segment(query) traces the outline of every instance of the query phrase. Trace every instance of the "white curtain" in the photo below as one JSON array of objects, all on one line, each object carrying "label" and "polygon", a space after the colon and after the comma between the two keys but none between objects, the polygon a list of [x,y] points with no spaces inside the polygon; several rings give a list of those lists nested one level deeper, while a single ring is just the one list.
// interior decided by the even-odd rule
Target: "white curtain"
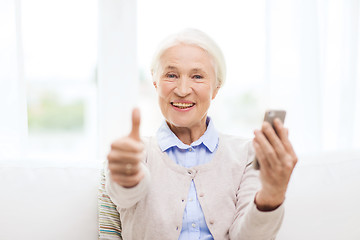
[{"label": "white curtain", "polygon": [[99,24],[98,47],[98,84],[99,90],[99,140],[98,145],[101,160],[107,155],[111,142],[121,136],[128,134],[131,128],[131,110],[136,104],[138,92],[137,61],[136,32],[136,1],[118,0],[99,0]]},{"label": "white curtain", "polygon": [[300,1],[276,0],[267,2],[266,13],[267,53],[266,64],[266,73],[267,87],[264,91],[269,91],[269,97],[270,105],[285,107],[289,112],[287,119],[291,129],[292,138],[297,150],[303,153],[355,149],[360,149],[359,138],[360,132],[358,127],[360,107],[359,102],[360,87],[359,72],[359,0],[340,1],[336,0],[304,0]]},{"label": "white curtain", "polygon": [[20,6],[20,0],[2,0],[0,3],[0,94],[1,98],[0,105],[0,158],[8,158],[17,157],[24,153],[27,133],[26,94],[25,85],[23,75],[22,48],[21,41]]}]

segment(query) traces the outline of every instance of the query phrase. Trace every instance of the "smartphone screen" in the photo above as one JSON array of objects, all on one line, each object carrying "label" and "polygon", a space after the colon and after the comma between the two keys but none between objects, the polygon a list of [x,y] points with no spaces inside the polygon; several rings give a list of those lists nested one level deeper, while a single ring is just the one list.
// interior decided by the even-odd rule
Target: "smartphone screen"
[{"label": "smartphone screen", "polygon": [[[282,110],[269,110],[265,112],[264,121],[265,121],[269,122],[276,132],[275,128],[274,127],[273,122],[275,118],[279,118],[282,123],[284,123],[285,118],[286,114],[286,111]],[[253,167],[257,170],[261,169],[258,161],[256,157],[255,156],[253,163]]]}]

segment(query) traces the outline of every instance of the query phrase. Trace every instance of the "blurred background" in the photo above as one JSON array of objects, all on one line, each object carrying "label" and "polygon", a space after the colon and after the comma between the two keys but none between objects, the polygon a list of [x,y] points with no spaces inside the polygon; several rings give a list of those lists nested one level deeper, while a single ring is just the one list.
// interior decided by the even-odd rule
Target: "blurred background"
[{"label": "blurred background", "polygon": [[224,53],[228,72],[225,84],[212,104],[209,113],[219,131],[251,138],[254,129],[260,127],[266,109],[285,109],[287,113],[285,124],[290,130],[290,137],[299,156],[360,151],[360,0],[296,0],[216,1],[194,0],[171,1],[167,0],[138,1],[112,0],[101,1],[93,0],[0,0],[0,159],[10,159],[24,157],[47,161],[102,161],[111,141],[130,132],[130,112],[133,106],[140,107],[142,116],[141,133],[145,136],[153,135],[163,120],[158,107],[156,93],[152,83],[149,67],[153,52],[163,38],[184,28],[197,28],[207,33],[219,44]]}]

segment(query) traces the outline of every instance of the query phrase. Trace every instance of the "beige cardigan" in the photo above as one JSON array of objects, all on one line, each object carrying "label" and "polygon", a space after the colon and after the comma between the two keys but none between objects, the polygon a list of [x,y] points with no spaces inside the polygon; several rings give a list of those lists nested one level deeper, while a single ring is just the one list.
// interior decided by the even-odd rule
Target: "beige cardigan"
[{"label": "beige cardigan", "polygon": [[284,205],[271,212],[262,212],[257,209],[254,203],[254,197],[261,185],[258,171],[254,170],[251,164],[254,157],[251,141],[232,136],[219,134],[219,147],[212,160],[208,163],[188,169],[178,165],[160,150],[155,137],[144,140],[146,156],[143,166],[147,176],[134,188],[124,188],[112,181],[107,170],[106,177],[106,191],[116,206],[121,218],[123,240],[162,239],[178,239],[181,230],[182,220],[191,181],[194,180],[198,196],[205,218],[207,225],[215,240],[219,239],[265,240],[274,239],[281,225],[284,213]]}]

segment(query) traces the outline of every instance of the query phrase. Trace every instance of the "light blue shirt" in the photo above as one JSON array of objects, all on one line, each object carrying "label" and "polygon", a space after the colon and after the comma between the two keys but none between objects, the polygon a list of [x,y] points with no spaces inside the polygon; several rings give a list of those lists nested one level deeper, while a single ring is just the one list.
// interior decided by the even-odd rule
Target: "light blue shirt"
[{"label": "light blue shirt", "polygon": [[[204,134],[197,140],[189,145],[187,145],[180,141],[174,133],[170,129],[166,122],[163,123],[157,132],[157,140],[161,150],[167,153],[169,157],[179,165],[184,167],[189,168],[209,162],[212,158],[217,149],[219,139],[218,134],[214,127],[210,117],[207,117],[206,124],[207,124],[207,128]],[[189,240],[187,239],[196,240],[194,239],[208,240],[213,239],[205,220],[204,215],[197,197],[194,181],[192,181],[190,187],[187,201],[183,217],[183,222],[179,240]]]}]

